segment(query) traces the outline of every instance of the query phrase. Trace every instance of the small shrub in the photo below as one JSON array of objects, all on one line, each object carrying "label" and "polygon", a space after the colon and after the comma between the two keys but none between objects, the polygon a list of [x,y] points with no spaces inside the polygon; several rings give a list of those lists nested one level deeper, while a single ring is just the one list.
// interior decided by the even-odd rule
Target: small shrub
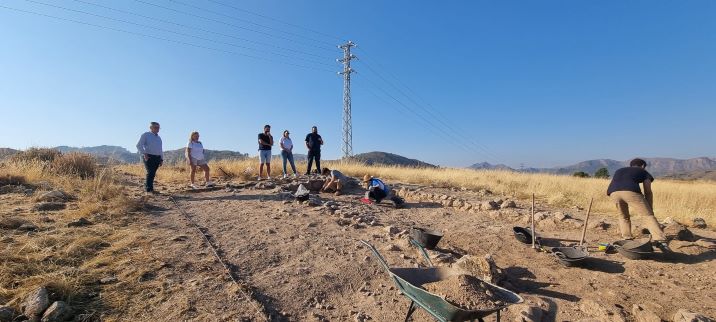
[{"label": "small shrub", "polygon": [[574,172],[573,175],[574,177],[587,178],[591,176],[587,173],[583,171],[577,171],[579,172]]},{"label": "small shrub", "polygon": [[58,157],[56,157],[52,163],[52,171],[60,175],[75,175],[84,179],[94,177],[98,169],[96,160],[92,155],[84,153],[72,152],[71,153],[63,154]]},{"label": "small shrub", "polygon": [[9,185],[24,185],[26,184],[26,180],[24,176],[18,176],[8,174],[4,176],[0,176],[0,186]]},{"label": "small shrub", "polygon": [[609,172],[607,168],[604,167],[599,169],[594,173],[594,177],[597,178],[604,178],[606,179],[610,177],[610,176]]},{"label": "small shrub", "polygon": [[46,162],[52,162],[63,154],[61,152],[55,149],[45,148],[28,148],[30,149],[16,153],[9,159],[13,162],[31,162],[35,161]]}]

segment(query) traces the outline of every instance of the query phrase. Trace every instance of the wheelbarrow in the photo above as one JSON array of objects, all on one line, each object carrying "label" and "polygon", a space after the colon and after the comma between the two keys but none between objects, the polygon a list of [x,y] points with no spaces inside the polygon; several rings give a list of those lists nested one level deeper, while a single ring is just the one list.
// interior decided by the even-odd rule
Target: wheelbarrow
[{"label": "wheelbarrow", "polygon": [[405,319],[406,322],[418,308],[422,308],[440,322],[455,321],[476,321],[484,322],[483,318],[496,313],[497,321],[500,321],[500,311],[511,305],[523,302],[522,298],[517,294],[493,284],[485,282],[491,289],[503,299],[505,304],[486,310],[468,310],[457,307],[438,296],[427,291],[420,286],[424,284],[440,281],[465,272],[449,268],[390,268],[376,248],[366,241],[360,241],[368,247],[400,291],[411,300]]}]

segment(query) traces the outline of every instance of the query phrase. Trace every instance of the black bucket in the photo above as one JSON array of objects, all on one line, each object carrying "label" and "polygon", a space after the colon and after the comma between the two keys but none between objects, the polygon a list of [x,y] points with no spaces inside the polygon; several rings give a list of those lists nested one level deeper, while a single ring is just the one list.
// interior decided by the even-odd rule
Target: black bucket
[{"label": "black bucket", "polygon": [[649,259],[653,253],[653,248],[651,244],[650,240],[643,239],[641,240],[623,240],[615,241],[613,244],[619,254],[628,259],[634,260]]},{"label": "black bucket", "polygon": [[[513,232],[516,239],[521,242],[527,244],[532,244],[532,232],[529,228],[519,227],[513,227]],[[539,237],[536,237],[535,241],[539,240]]]},{"label": "black bucket", "polygon": [[569,267],[577,265],[585,259],[588,255],[584,250],[576,247],[553,247],[551,250],[554,255],[558,261],[562,264]]},{"label": "black bucket", "polygon": [[430,249],[431,250],[435,248],[443,236],[441,232],[434,231],[423,229],[424,228],[412,227],[410,233],[410,237],[415,241],[422,247],[426,249]]}]

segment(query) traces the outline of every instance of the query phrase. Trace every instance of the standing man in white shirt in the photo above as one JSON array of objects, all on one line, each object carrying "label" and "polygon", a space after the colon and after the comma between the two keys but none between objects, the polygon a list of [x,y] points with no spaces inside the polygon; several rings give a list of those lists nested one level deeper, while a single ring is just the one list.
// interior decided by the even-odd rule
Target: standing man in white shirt
[{"label": "standing man in white shirt", "polygon": [[163,163],[163,157],[162,142],[161,138],[158,134],[160,129],[160,124],[156,122],[151,122],[150,124],[149,131],[142,134],[136,147],[138,151],[142,156],[142,158],[146,171],[145,186],[145,190],[147,193],[158,194],[154,189],[154,180],[157,170]]},{"label": "standing man in white shirt", "polygon": [[198,189],[198,187],[195,183],[196,168],[200,168],[204,171],[205,183],[205,187],[213,187],[214,183],[210,179],[210,170],[205,157],[203,145],[201,141],[199,141],[199,133],[196,131],[190,133],[190,139],[187,145],[185,154],[190,170],[190,187],[193,189]]}]

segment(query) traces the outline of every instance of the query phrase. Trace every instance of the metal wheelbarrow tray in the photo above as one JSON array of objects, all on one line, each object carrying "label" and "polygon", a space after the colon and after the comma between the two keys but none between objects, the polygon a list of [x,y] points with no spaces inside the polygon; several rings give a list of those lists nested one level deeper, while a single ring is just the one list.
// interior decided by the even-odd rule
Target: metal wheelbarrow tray
[{"label": "metal wheelbarrow tray", "polygon": [[510,305],[523,302],[522,298],[515,293],[490,283],[483,281],[497,294],[504,300],[505,304],[486,310],[466,310],[451,304],[444,299],[421,288],[422,285],[443,280],[464,273],[463,271],[447,268],[390,268],[380,253],[369,242],[361,241],[370,249],[401,292],[411,300],[405,321],[409,320],[411,316],[418,307],[422,308],[438,320],[442,322],[453,321],[469,321],[474,320],[483,321],[483,318],[492,314],[497,314],[497,322],[500,318],[500,311]]}]

